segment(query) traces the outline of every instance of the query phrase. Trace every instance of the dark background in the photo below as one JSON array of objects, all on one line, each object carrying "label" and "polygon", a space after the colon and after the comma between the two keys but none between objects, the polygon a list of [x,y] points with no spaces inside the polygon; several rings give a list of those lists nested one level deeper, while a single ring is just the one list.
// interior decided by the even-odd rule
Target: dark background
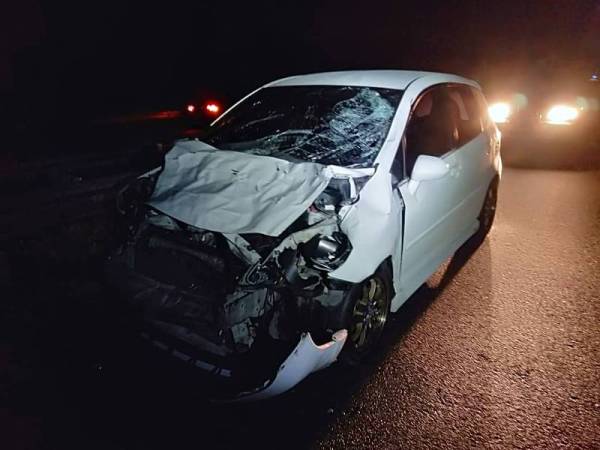
[{"label": "dark background", "polygon": [[547,77],[562,73],[587,77],[600,63],[600,3],[592,0],[483,2],[470,0],[454,1],[280,1],[158,2],[109,0],[78,2],[54,0],[24,0],[6,4],[0,14],[0,88],[7,117],[39,122],[56,121],[63,125],[77,119],[183,105],[199,91],[213,92],[229,101],[269,80],[287,75],[317,71],[359,68],[408,68],[453,72],[478,79],[489,88],[530,77]]}]

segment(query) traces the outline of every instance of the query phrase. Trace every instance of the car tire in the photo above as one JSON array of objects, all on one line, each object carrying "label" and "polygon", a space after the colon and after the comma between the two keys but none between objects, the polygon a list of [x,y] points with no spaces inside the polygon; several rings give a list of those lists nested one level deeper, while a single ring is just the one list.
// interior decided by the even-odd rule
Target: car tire
[{"label": "car tire", "polygon": [[389,317],[391,301],[393,294],[391,273],[387,264],[383,264],[375,273],[362,282],[355,285],[348,292],[344,301],[342,320],[343,327],[348,330],[348,337],[339,359],[344,364],[354,366],[359,364],[373,352],[380,340]]},{"label": "car tire", "polygon": [[478,216],[479,227],[474,236],[474,241],[479,244],[483,242],[491,230],[495,218],[497,202],[498,179],[496,177],[490,184],[487,190],[482,207]]}]

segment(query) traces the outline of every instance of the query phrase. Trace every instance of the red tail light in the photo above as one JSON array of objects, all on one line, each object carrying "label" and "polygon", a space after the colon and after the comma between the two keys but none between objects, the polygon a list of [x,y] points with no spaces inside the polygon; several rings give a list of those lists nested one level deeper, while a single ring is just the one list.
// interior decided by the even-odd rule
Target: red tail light
[{"label": "red tail light", "polygon": [[221,107],[215,102],[210,102],[206,103],[205,108],[206,112],[212,115],[217,115],[221,112]]}]

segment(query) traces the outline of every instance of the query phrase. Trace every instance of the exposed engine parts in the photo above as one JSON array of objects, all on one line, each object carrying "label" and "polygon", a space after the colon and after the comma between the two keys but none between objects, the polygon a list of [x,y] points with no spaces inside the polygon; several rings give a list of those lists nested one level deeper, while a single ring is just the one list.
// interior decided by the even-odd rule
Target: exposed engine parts
[{"label": "exposed engine parts", "polygon": [[[152,177],[142,180],[142,187],[125,189],[120,192],[119,209],[125,220],[129,237],[110,263],[113,281],[142,312],[146,323],[206,352],[221,356],[248,352],[257,340],[265,339],[282,340],[298,338],[299,333],[310,330],[317,336],[332,331],[327,328],[327,311],[341,301],[345,291],[331,288],[326,273],[341,265],[353,247],[339,228],[338,204],[347,196],[341,194],[342,184],[338,182],[333,190],[338,193],[337,199],[321,198],[320,207],[312,207],[296,220],[280,238],[262,235],[226,234],[200,229],[184,223],[147,206],[126,206],[126,200],[135,201],[151,191]],[[331,208],[325,206],[330,200],[335,207]],[[352,191],[346,182],[346,195]]]}]

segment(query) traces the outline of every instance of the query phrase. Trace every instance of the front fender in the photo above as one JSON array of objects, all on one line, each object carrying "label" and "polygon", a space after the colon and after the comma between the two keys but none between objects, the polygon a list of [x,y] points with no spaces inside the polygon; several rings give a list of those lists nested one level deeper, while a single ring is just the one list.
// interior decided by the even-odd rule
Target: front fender
[{"label": "front fender", "polygon": [[341,230],[347,235],[352,245],[353,249],[345,262],[337,269],[328,275],[332,278],[354,283],[359,283],[374,273],[383,261],[391,254],[394,274],[399,266],[402,234],[402,224],[401,217],[403,204],[400,197],[393,192],[391,177],[390,173],[381,173],[375,175],[365,186],[361,192],[359,200],[344,217],[340,225]]}]

